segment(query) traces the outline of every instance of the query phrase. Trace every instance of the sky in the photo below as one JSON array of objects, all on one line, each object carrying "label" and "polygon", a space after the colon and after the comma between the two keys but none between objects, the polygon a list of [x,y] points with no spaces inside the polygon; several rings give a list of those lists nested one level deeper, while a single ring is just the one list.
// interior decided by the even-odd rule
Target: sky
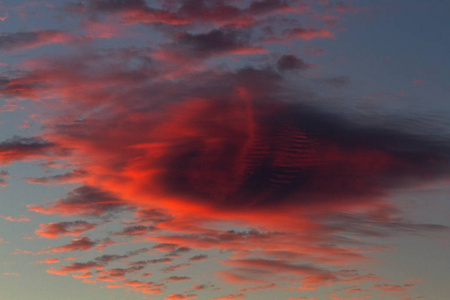
[{"label": "sky", "polygon": [[59,299],[249,300],[266,299],[306,300],[343,299],[447,300],[450,265],[450,98],[450,29],[447,22],[450,2],[439,0],[164,0],[54,0],[42,1],[0,0],[0,300]]}]

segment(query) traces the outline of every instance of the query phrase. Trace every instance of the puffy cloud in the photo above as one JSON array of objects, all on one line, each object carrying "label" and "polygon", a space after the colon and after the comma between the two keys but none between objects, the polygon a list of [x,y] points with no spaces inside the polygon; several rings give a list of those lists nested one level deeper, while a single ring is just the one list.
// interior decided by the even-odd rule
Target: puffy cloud
[{"label": "puffy cloud", "polygon": [[62,246],[51,248],[51,251],[56,252],[78,251],[88,251],[95,247],[98,243],[89,239],[90,238],[84,237],[82,238],[72,240],[69,244],[67,244]]},{"label": "puffy cloud", "polygon": [[150,227],[141,225],[137,225],[133,226],[125,227],[121,232],[117,232],[113,234],[115,235],[122,236],[141,236],[146,234],[155,230],[155,227],[151,226]]},{"label": "puffy cloud", "polygon": [[59,238],[63,236],[78,236],[82,233],[94,229],[98,225],[82,221],[76,221],[72,222],[64,222],[44,224],[40,224],[40,230],[36,230],[35,233],[41,237],[50,238]]},{"label": "puffy cloud", "polygon": [[294,55],[282,55],[277,62],[277,67],[279,71],[283,71],[298,70],[306,69],[309,67],[303,60],[299,58]]},{"label": "puffy cloud", "polygon": [[47,207],[39,206],[29,206],[29,210],[46,214],[77,215],[81,216],[98,215],[125,209],[126,207],[125,202],[110,192],[102,190],[98,188],[90,186],[83,186],[75,189],[68,194],[67,197],[58,199],[56,203]]},{"label": "puffy cloud", "polygon": [[49,141],[38,137],[23,137],[15,136],[11,138],[0,142],[0,164],[7,164],[14,161],[35,158],[41,158],[49,154],[56,147],[55,143]]},{"label": "puffy cloud", "polygon": [[[409,133],[400,119],[394,126],[381,122],[368,124],[339,111],[325,110],[318,92],[301,80],[293,84],[287,71],[306,70],[310,65],[295,55],[270,43],[335,37],[328,27],[314,27],[315,22],[301,22],[312,27],[301,27],[298,16],[308,9],[298,1],[214,1],[200,0],[142,1],[91,0],[74,2],[64,8],[81,16],[84,30],[96,37],[106,28],[104,37],[113,38],[127,26],[131,30],[144,28],[153,34],[158,33],[150,48],[126,47],[94,51],[96,44],[74,55],[46,55],[23,62],[24,71],[0,77],[0,93],[15,100],[33,99],[45,109],[43,135],[29,138],[15,137],[0,143],[0,161],[5,164],[28,159],[64,160],[65,165],[74,168],[63,174],[26,179],[31,183],[51,184],[80,183],[65,195],[48,204],[27,206],[31,211],[55,215],[110,219],[112,214],[134,212],[134,219],[122,220],[121,229],[102,233],[120,239],[120,243],[155,242],[138,251],[103,255],[84,263],[79,262],[46,271],[58,275],[71,275],[88,283],[105,282],[107,288],[120,288],[146,294],[166,294],[166,285],[156,282],[133,280],[127,277],[147,278],[152,274],[149,269],[160,267],[159,273],[169,273],[166,283],[190,279],[173,272],[195,267],[194,262],[215,260],[208,251],[217,251],[229,257],[221,261],[228,269],[215,274],[231,283],[259,283],[254,289],[248,288],[217,299],[245,299],[245,294],[273,287],[272,280],[291,284],[294,279],[301,290],[310,290],[340,282],[352,284],[364,281],[381,281],[376,275],[337,268],[371,260],[365,253],[378,250],[377,246],[348,236],[355,233],[358,237],[386,236],[391,233],[445,230],[444,226],[411,222],[403,219],[386,202],[386,196],[397,189],[430,182],[450,175],[448,137],[430,136],[422,132]],[[97,225],[86,221],[44,223],[35,233],[46,238],[86,235]],[[22,33],[4,35],[0,48],[5,50],[30,47],[59,41],[57,33],[35,31],[27,35]],[[83,257],[83,252],[119,244],[108,238],[95,239],[85,236],[58,247],[50,247],[46,253],[76,251]],[[317,82],[340,88],[348,83],[348,77],[331,77]],[[190,299],[198,296],[186,290],[183,294],[171,294],[165,299]],[[243,62],[236,55],[261,54]],[[199,283],[193,290],[200,291],[214,286]],[[320,49],[310,48],[309,55],[324,54]],[[109,263],[125,266],[106,269]],[[329,10],[344,10],[344,6],[337,5]],[[389,286],[380,285],[377,289],[388,290]],[[316,5],[328,5],[326,0]],[[104,20],[107,28],[99,26]]]},{"label": "puffy cloud", "polygon": [[90,271],[91,270],[99,269],[103,269],[103,266],[97,263],[93,262],[89,262],[83,263],[76,262],[66,266],[61,266],[59,269],[53,268],[48,269],[47,272],[52,274],[64,276],[68,275],[70,273],[85,273]]}]

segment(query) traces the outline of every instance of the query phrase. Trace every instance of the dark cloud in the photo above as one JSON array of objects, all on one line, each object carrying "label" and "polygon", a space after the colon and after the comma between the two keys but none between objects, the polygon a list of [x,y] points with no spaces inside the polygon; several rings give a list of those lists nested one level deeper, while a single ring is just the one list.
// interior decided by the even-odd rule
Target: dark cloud
[{"label": "dark cloud", "polygon": [[8,33],[4,33],[0,34],[0,50],[6,51],[10,51],[20,49],[34,48],[46,44],[59,43],[69,41],[70,37],[65,33],[61,31],[53,30],[41,30],[39,31],[20,32]]},{"label": "dark cloud", "polygon": [[249,36],[240,30],[226,29],[215,29],[206,33],[196,34],[191,34],[186,32],[180,33],[175,36],[175,43],[197,56],[209,56],[215,54],[219,54],[238,50],[242,50],[249,46],[250,39]]},{"label": "dark cloud", "polygon": [[92,261],[87,262],[83,263],[77,262],[71,263],[70,265],[62,266],[58,269],[54,268],[47,270],[48,273],[64,276],[68,275],[70,273],[81,273],[81,272],[85,273],[90,271],[94,269],[102,269],[103,265],[97,263]]},{"label": "dark cloud", "polygon": [[58,252],[77,251],[88,251],[95,247],[98,243],[97,241],[93,241],[86,237],[82,237],[84,238],[75,239],[68,244],[61,246],[52,248],[53,253],[54,252]]},{"label": "dark cloud", "polygon": [[82,221],[75,221],[71,222],[64,222],[44,224],[40,225],[41,229],[34,232],[38,235],[47,238],[59,238],[63,236],[70,235],[78,235],[87,231],[94,229],[98,225]]},{"label": "dark cloud", "polygon": [[196,255],[190,258],[189,259],[190,262],[194,262],[203,261],[207,259],[208,257],[208,255]]},{"label": "dark cloud", "polygon": [[249,7],[248,8],[248,12],[251,14],[263,14],[275,11],[286,8],[290,8],[286,1],[278,0],[263,0],[261,1],[252,1]]},{"label": "dark cloud", "polygon": [[387,237],[402,233],[407,233],[417,235],[428,235],[433,232],[448,231],[450,228],[446,226],[438,224],[421,223],[417,223],[402,219],[398,216],[389,212],[377,212],[372,214],[360,215],[340,213],[333,216],[328,216],[324,222],[324,225],[329,232],[343,232],[355,234],[359,236],[372,237]]},{"label": "dark cloud", "polygon": [[6,179],[10,177],[9,173],[5,170],[0,170],[0,187],[5,187],[9,184],[8,183]]},{"label": "dark cloud", "polygon": [[125,259],[131,256],[132,255],[103,255],[98,257],[97,258],[96,256],[95,261],[102,265],[106,265],[112,262]]},{"label": "dark cloud", "polygon": [[337,77],[326,78],[319,80],[319,81],[330,86],[337,88],[342,88],[347,86],[350,82],[350,78],[346,76],[341,76]]},{"label": "dark cloud", "polygon": [[170,258],[157,258],[159,259],[146,260],[138,261],[129,263],[130,266],[140,266],[158,264],[167,264],[172,262],[174,260]]},{"label": "dark cloud", "polygon": [[121,199],[111,193],[92,186],[81,186],[68,193],[67,197],[58,199],[57,202],[46,207],[38,206],[29,206],[30,210],[47,214],[77,215],[82,216],[86,216],[101,215],[106,213],[115,212],[122,210],[127,209],[126,203]]},{"label": "dark cloud", "polygon": [[191,278],[186,276],[171,276],[166,280],[171,281],[175,281],[175,282],[191,280]]},{"label": "dark cloud", "polygon": [[[444,140],[434,140],[424,136],[403,132],[398,123],[396,128],[369,126],[362,125],[347,117],[342,117],[315,107],[297,102],[294,95],[285,96],[284,100],[277,98],[282,81],[270,71],[250,69],[245,69],[233,74],[224,75],[218,83],[203,83],[207,87],[216,87],[215,91],[199,89],[198,94],[207,93],[206,101],[183,126],[188,126],[198,134],[172,144],[161,161],[166,169],[158,178],[166,191],[224,209],[269,207],[285,203],[310,204],[325,202],[334,203],[383,195],[392,189],[449,174],[449,144]],[[249,107],[242,104],[247,100],[241,95],[238,102],[232,102],[236,89],[234,82],[249,93],[248,97],[253,99]],[[215,139],[215,143],[209,147],[209,141]],[[234,122],[228,122],[232,117]]]},{"label": "dark cloud", "polygon": [[120,232],[114,233],[114,235],[123,236],[138,236],[145,235],[156,230],[156,228],[152,226],[134,225],[136,226],[130,226],[126,227]]},{"label": "dark cloud", "polygon": [[303,60],[299,58],[294,55],[283,55],[277,62],[277,66],[278,70],[284,72],[282,71],[300,70],[307,69],[309,66]]},{"label": "dark cloud", "polygon": [[20,160],[24,159],[31,158],[41,157],[49,153],[56,148],[56,144],[50,141],[37,137],[23,137],[15,136],[11,138],[0,142],[0,164],[6,164],[12,162],[16,160]]},{"label": "dark cloud", "polygon": [[86,13],[98,15],[99,14],[117,14],[121,16],[122,22],[129,23],[144,23],[148,24],[157,23],[170,24],[174,25],[187,23],[189,22],[167,10],[155,8],[150,6],[143,0],[132,0],[128,1],[124,0],[90,0],[86,1],[79,1],[65,6],[65,10],[72,12]]},{"label": "dark cloud", "polygon": [[191,265],[187,263],[188,264],[182,264],[172,265],[164,268],[160,270],[160,271],[164,273],[168,273],[176,271],[182,269],[188,268]]},{"label": "dark cloud", "polygon": [[182,3],[178,11],[180,15],[191,19],[210,20],[222,20],[233,19],[238,17],[242,15],[242,10],[222,0],[215,1],[195,0],[188,0],[180,2]]},{"label": "dark cloud", "polygon": [[221,0],[197,0],[167,1],[161,3],[161,7],[157,7],[148,2],[141,0],[124,1],[112,0],[91,0],[89,1],[78,1],[66,6],[66,10],[74,12],[78,12],[102,14],[120,14],[124,16],[123,21],[134,23],[160,23],[174,25],[210,22],[223,25],[223,24],[234,25],[239,27],[252,25],[256,22],[256,18],[289,9],[290,7],[286,1],[274,0],[251,1],[247,7],[238,7],[227,1]]},{"label": "dark cloud", "polygon": [[85,11],[106,12],[113,12],[127,10],[143,9],[147,8],[146,1],[144,0],[90,0],[88,1],[80,1],[71,5],[72,9],[77,9]]},{"label": "dark cloud", "polygon": [[75,170],[70,172],[58,175],[48,176],[43,177],[33,178],[30,177],[26,178],[27,182],[37,184],[61,184],[66,183],[80,179],[87,174],[86,173],[86,172],[82,170]]}]

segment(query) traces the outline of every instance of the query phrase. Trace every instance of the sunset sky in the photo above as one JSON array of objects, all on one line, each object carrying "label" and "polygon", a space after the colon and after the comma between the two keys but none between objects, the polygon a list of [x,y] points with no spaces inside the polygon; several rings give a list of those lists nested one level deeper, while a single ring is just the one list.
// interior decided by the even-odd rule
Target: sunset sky
[{"label": "sunset sky", "polygon": [[450,298],[450,45],[449,0],[50,0],[44,1],[1,0],[0,11],[0,300],[77,300],[81,299],[226,300],[301,300],[344,299],[445,300]]}]

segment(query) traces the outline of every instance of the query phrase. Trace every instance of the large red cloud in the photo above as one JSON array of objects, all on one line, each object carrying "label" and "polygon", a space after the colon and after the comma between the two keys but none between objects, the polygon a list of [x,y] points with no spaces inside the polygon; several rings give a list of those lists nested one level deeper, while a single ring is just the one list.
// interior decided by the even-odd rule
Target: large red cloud
[{"label": "large red cloud", "polygon": [[[269,43],[322,38],[335,38],[335,34],[318,21],[303,29],[296,18],[309,8],[296,1],[248,1],[240,5],[223,1],[172,1],[153,6],[142,0],[125,1],[93,0],[74,2],[65,9],[82,15],[85,30],[89,30],[89,22],[107,17],[113,29],[107,37],[113,38],[124,24],[135,30],[141,23],[162,36],[151,48],[131,46],[97,50],[93,47],[74,55],[46,55],[22,62],[23,71],[0,79],[1,96],[36,100],[43,110],[43,133],[35,137],[13,137],[0,143],[0,163],[6,164],[22,160],[52,161],[59,158],[72,168],[67,173],[27,179],[30,183],[77,184],[67,195],[45,204],[27,206],[31,211],[54,215],[99,218],[106,223],[114,219],[124,228],[108,233],[104,240],[88,236],[97,226],[88,221],[72,221],[44,224],[35,232],[42,237],[55,238],[68,235],[79,237],[64,245],[50,248],[40,253],[91,252],[122,243],[145,242],[152,246],[126,254],[107,254],[92,260],[51,268],[47,272],[58,275],[70,275],[88,282],[112,282],[107,288],[123,288],[147,294],[163,294],[167,288],[166,284],[137,279],[151,276],[150,267],[158,268],[158,274],[172,273],[160,280],[171,284],[193,278],[177,272],[216,260],[208,251],[226,253],[229,258],[219,261],[226,269],[215,274],[229,282],[262,284],[259,289],[273,288],[272,278],[303,291],[334,284],[382,280],[373,274],[344,268],[353,264],[373,262],[368,253],[379,248],[364,241],[364,237],[383,237],[393,233],[443,230],[443,226],[406,221],[386,198],[398,188],[409,187],[449,177],[449,145],[445,138],[432,138],[418,132],[411,134],[398,122],[395,128],[386,124],[365,125],[348,114],[327,111],[320,103],[319,91],[296,86],[311,66],[289,51],[276,49]],[[200,287],[168,295],[167,299],[188,299],[197,297]],[[247,289],[221,299],[243,299]],[[135,213],[131,219],[112,218],[126,212]],[[240,64],[235,54],[248,55],[249,61]],[[396,285],[380,285],[375,289],[394,290]],[[125,266],[106,269],[111,261]],[[213,289],[212,285],[203,284],[202,289]]]}]

